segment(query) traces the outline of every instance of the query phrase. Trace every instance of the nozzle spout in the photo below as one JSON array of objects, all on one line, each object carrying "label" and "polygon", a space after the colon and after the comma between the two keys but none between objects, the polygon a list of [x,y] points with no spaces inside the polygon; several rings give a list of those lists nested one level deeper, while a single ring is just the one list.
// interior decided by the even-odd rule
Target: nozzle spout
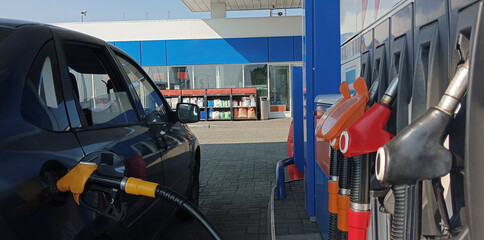
[{"label": "nozzle spout", "polygon": [[464,64],[460,65],[444,94],[436,108],[444,112],[450,116],[453,116],[456,109],[463,96],[467,90],[468,83],[468,79],[469,59]]},{"label": "nozzle spout", "polygon": [[377,97],[379,85],[379,79],[378,79],[372,83],[370,88],[368,92],[369,92],[369,96],[368,105],[371,106],[374,102],[376,97]]},{"label": "nozzle spout", "polygon": [[399,77],[397,76],[393,78],[384,94],[384,95],[381,100],[381,103],[389,107],[392,105],[396,95],[397,95],[398,85],[399,81]]}]

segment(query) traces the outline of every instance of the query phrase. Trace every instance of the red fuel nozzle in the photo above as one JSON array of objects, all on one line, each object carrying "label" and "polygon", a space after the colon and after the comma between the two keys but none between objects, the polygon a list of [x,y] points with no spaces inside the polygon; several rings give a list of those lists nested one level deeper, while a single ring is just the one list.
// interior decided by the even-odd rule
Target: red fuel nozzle
[{"label": "red fuel nozzle", "polygon": [[377,151],[377,149],[390,141],[393,135],[384,130],[391,113],[391,109],[381,104],[375,103],[370,110],[366,112],[363,116],[340,135],[339,143],[341,152],[347,157],[351,157]]},{"label": "red fuel nozzle", "polygon": [[396,94],[398,83],[398,78],[394,78],[390,84],[381,100],[381,103],[376,103],[359,119],[340,135],[339,144],[341,152],[347,157],[351,157],[377,151],[379,147],[383,146],[393,138],[392,134],[389,133],[384,129],[391,114],[391,110],[390,108]]}]

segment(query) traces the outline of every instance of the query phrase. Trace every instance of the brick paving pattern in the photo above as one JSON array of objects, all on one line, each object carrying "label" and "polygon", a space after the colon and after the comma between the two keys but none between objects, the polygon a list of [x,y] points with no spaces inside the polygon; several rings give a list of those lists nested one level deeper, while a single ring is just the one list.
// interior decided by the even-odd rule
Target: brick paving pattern
[{"label": "brick paving pattern", "polygon": [[321,240],[321,237],[319,233],[319,229],[316,222],[312,222],[310,221],[305,208],[305,201],[304,180],[295,180],[297,181],[286,182],[285,186],[286,192],[286,199],[282,200],[274,200],[274,207],[275,231],[278,240]]},{"label": "brick paving pattern", "polygon": [[[217,228],[221,232],[225,239],[240,239],[247,240],[268,239],[269,226],[268,221],[268,203],[270,198],[272,187],[275,183],[275,168],[277,161],[287,156],[286,142],[290,123],[290,119],[274,119],[265,121],[200,122],[188,125],[198,138],[201,146],[200,201],[199,208]],[[170,233],[161,239],[211,239],[196,221],[192,220],[187,223],[168,226]]]}]

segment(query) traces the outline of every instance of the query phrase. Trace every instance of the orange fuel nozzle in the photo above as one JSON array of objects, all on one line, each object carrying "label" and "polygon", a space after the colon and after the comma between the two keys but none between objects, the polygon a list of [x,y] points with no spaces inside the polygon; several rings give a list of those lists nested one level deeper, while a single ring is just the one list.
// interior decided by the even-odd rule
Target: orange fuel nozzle
[{"label": "orange fuel nozzle", "polygon": [[327,118],[322,125],[321,130],[322,135],[325,141],[330,141],[338,138],[342,131],[352,124],[361,117],[364,113],[366,108],[366,104],[369,98],[368,90],[365,79],[360,77],[355,80],[354,85],[356,92],[356,94],[341,104],[330,113]]},{"label": "orange fuel nozzle", "polygon": [[351,98],[351,96],[347,82],[342,82],[339,89],[341,94],[342,94],[342,97],[335,102],[330,108],[326,110],[322,117],[318,120],[316,127],[315,132],[316,137],[320,138],[324,137],[323,136],[321,132],[321,128],[323,124],[332,111],[335,109],[347,100]]}]

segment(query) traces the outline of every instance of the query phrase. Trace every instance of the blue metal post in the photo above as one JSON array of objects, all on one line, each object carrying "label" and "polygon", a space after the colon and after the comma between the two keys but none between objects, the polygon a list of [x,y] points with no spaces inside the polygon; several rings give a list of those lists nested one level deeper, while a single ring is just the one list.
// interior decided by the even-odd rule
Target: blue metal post
[{"label": "blue metal post", "polygon": [[306,203],[307,211],[309,216],[315,216],[315,201],[314,197],[315,195],[314,158],[315,155],[314,150],[314,138],[313,102],[314,97],[313,93],[314,73],[314,26],[314,0],[306,0],[305,3],[304,40],[305,48],[303,49],[304,55],[304,74],[306,86],[303,92],[305,91],[305,123],[306,127],[305,140],[306,148],[307,152],[306,157],[305,179],[306,183]]},{"label": "blue metal post", "polygon": [[294,136],[293,134],[294,142],[294,161],[297,168],[301,173],[304,173],[305,160],[304,159],[304,125],[303,86],[303,71],[302,67],[296,66],[292,68],[292,95],[293,117],[293,124]]},{"label": "blue metal post", "polygon": [[306,200],[308,215],[315,216],[315,172],[316,164],[315,160],[314,115],[314,97],[320,94],[338,93],[338,89],[340,84],[340,33],[339,29],[340,21],[340,0],[335,0],[329,1],[305,0],[304,42],[305,46],[304,50],[304,75],[306,84],[305,101],[306,107],[305,111],[306,137],[306,147],[307,151],[306,164]]}]

